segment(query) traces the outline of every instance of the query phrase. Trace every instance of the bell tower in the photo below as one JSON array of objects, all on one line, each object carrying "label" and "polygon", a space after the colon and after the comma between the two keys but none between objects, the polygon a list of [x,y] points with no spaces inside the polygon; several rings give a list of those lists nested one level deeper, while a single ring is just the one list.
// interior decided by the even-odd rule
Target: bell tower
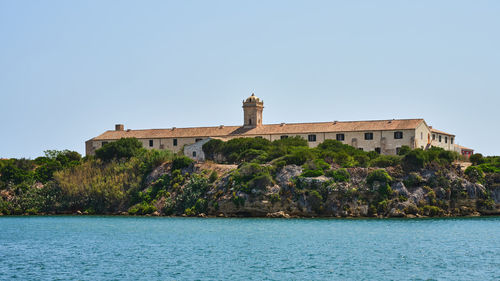
[{"label": "bell tower", "polygon": [[263,125],[262,124],[262,114],[264,106],[263,105],[263,99],[262,101],[252,93],[252,95],[245,100],[243,101],[244,119],[244,127],[247,128],[251,128],[255,127]]}]

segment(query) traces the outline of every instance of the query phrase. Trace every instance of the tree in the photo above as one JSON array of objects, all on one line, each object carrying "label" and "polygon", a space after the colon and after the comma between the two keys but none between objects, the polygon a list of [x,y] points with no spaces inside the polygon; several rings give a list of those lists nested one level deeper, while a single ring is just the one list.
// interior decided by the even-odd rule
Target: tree
[{"label": "tree", "polygon": [[472,164],[476,166],[477,165],[483,164],[485,161],[482,154],[481,153],[477,153],[472,155],[471,155],[469,159],[472,163]]},{"label": "tree", "polygon": [[96,158],[100,159],[103,161],[109,161],[113,159],[120,159],[124,158],[128,159],[132,157],[137,156],[144,152],[146,150],[142,146],[141,142],[135,138],[121,138],[120,140],[106,144],[102,147],[96,150]]}]

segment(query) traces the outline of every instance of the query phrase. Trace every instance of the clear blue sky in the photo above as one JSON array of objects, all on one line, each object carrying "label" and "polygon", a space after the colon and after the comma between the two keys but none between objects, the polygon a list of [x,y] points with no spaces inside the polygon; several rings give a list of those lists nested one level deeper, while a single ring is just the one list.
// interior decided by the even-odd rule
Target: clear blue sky
[{"label": "clear blue sky", "polygon": [[488,155],[500,155],[500,1],[186,1],[0,1],[0,157],[37,157],[48,149],[72,149],[84,154],[84,142],[121,122],[130,129],[243,124],[241,101],[253,92],[265,101],[264,123],[407,118],[423,118],[433,127],[455,134],[458,143]]}]

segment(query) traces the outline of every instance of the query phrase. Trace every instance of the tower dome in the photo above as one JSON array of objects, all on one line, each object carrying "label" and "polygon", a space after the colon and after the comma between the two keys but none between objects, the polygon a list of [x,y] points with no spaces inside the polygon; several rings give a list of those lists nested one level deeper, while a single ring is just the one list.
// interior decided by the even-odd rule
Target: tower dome
[{"label": "tower dome", "polygon": [[252,95],[245,100],[243,101],[244,119],[244,127],[256,127],[262,125],[262,112],[264,107],[263,104],[263,100],[261,100],[252,93]]}]

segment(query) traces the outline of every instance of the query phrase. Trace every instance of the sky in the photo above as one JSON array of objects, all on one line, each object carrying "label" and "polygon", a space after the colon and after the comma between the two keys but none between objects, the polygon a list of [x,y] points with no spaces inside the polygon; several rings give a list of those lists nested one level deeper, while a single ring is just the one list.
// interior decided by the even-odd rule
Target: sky
[{"label": "sky", "polygon": [[0,158],[35,158],[50,149],[70,149],[85,154],[84,142],[121,123],[131,129],[234,125],[243,124],[242,100],[252,93],[264,100],[264,123],[366,120],[401,118],[423,118],[433,127],[456,135],[456,142],[485,155],[500,155],[500,1],[290,1],[200,1],[132,1],[104,0],[70,1],[0,0]]}]

